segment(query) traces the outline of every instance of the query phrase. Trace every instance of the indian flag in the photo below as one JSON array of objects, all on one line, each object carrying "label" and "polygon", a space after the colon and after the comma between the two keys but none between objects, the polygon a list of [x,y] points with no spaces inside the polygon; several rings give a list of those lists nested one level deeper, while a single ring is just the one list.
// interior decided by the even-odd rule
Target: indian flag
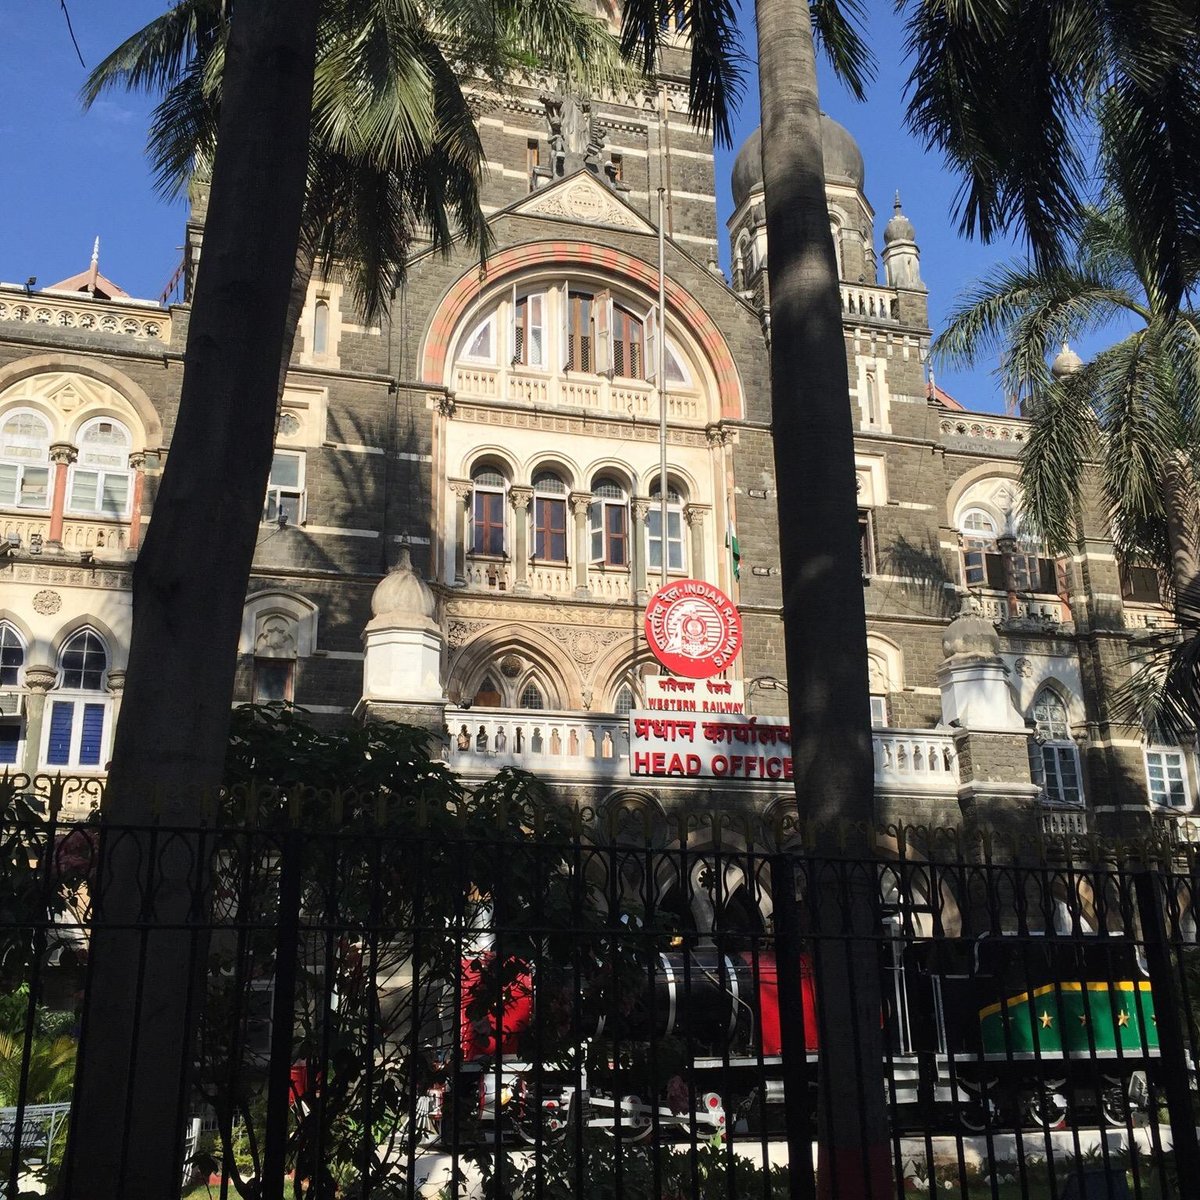
[{"label": "indian flag", "polygon": [[731,516],[727,522],[726,543],[731,556],[733,576],[735,580],[740,580],[740,548],[735,526]]}]

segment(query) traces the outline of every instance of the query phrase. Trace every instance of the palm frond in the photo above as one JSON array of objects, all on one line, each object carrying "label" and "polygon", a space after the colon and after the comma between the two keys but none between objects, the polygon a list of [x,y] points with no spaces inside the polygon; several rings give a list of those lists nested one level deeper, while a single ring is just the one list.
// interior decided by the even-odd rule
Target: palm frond
[{"label": "palm frond", "polygon": [[1129,230],[1137,258],[1145,264],[1146,277],[1161,307],[1177,310],[1194,284],[1200,249],[1200,74],[1196,61],[1200,46],[1195,39],[1180,61],[1149,84],[1130,77],[1118,77],[1107,90],[1099,113],[1109,177],[1131,216]]},{"label": "palm frond", "polygon": [[173,83],[154,110],[148,135],[147,154],[154,172],[156,189],[166,197],[173,198],[185,191],[200,162],[211,161],[216,147],[219,105],[211,91],[210,72],[201,61],[190,65]]},{"label": "palm frond", "polygon": [[1117,719],[1141,726],[1152,740],[1171,745],[1185,745],[1191,742],[1200,726],[1200,595],[1190,592],[1176,599],[1177,627],[1150,631],[1138,636],[1130,644],[1132,676],[1113,691],[1113,711]]},{"label": "palm frond", "polygon": [[1096,356],[1085,372],[1100,433],[1099,475],[1118,552],[1130,555],[1147,540],[1146,528],[1162,523],[1164,516],[1161,470],[1178,445],[1179,432],[1169,371],[1164,365],[1157,339],[1149,330],[1139,331]]},{"label": "palm frond", "polygon": [[104,92],[116,89],[154,93],[167,91],[198,60],[207,59],[215,44],[223,41],[226,30],[223,0],[180,0],[175,5],[125,40],[91,71],[81,92],[82,104],[88,109]]},{"label": "palm frond", "polygon": [[670,28],[675,30],[685,39],[690,53],[689,80],[689,113],[699,127],[711,129],[718,145],[731,145],[731,120],[744,86],[744,53],[732,0],[626,0],[623,10],[620,44],[622,53],[629,61],[637,63],[645,74],[653,75],[658,69]]},{"label": "palm frond", "polygon": [[1031,404],[1030,429],[1022,455],[1023,519],[1029,531],[1056,552],[1067,551],[1076,539],[1076,510],[1087,467],[1096,450],[1097,432],[1089,401],[1089,382],[1085,371],[1065,379],[1053,381],[1040,390]]},{"label": "palm frond", "polygon": [[875,59],[864,36],[866,13],[862,0],[810,0],[809,9],[815,43],[823,51],[837,76],[856,98],[861,101],[866,99],[868,85],[874,80],[876,68]]},{"label": "palm frond", "polygon": [[954,204],[963,232],[988,242],[1012,227],[1023,229],[1041,266],[1057,262],[1077,221],[1088,177],[1073,133],[1105,68],[1104,29],[1096,27],[1094,0],[1037,0],[1001,5],[910,2],[906,41],[913,65],[908,82],[907,125],[931,147],[940,150],[963,183]]},{"label": "palm frond", "polygon": [[1047,382],[1046,356],[1062,343],[1106,327],[1130,312],[1144,319],[1148,315],[1138,297],[1123,287],[1117,272],[1103,273],[1086,270],[1075,263],[1040,271],[1012,261],[994,268],[959,298],[930,349],[935,359],[950,366],[973,366],[983,357],[997,357],[1001,362],[1000,375],[1007,395],[1026,396]]}]

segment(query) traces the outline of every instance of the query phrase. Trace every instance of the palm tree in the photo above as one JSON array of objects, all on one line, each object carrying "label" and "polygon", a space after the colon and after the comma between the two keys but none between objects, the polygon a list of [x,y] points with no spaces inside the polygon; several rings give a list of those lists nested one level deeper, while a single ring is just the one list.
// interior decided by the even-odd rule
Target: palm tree
[{"label": "palm tree", "polygon": [[[1144,257],[1127,211],[1115,205],[1083,213],[1077,238],[1059,264],[1041,269],[1018,261],[997,267],[963,297],[933,345],[933,353],[951,364],[968,364],[1000,353],[1006,393],[1020,397],[1032,423],[1022,462],[1025,524],[1054,550],[1065,551],[1083,535],[1078,504],[1092,464],[1119,555],[1126,563],[1148,562],[1158,567],[1177,601],[1185,596],[1200,571],[1196,537],[1196,449],[1200,442],[1200,315],[1194,309],[1174,307],[1156,283],[1153,260]],[[1118,336],[1086,365],[1067,351],[1047,365],[1049,355],[1073,338],[1107,330]],[[1183,263],[1185,287],[1195,284],[1195,268]]]}]

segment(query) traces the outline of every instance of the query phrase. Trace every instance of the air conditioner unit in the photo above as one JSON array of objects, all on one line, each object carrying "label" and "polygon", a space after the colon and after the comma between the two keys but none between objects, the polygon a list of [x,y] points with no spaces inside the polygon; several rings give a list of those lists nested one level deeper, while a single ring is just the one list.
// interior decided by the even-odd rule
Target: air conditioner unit
[{"label": "air conditioner unit", "polygon": [[24,693],[13,690],[0,691],[0,716],[20,716],[24,714],[24,705],[25,697]]}]

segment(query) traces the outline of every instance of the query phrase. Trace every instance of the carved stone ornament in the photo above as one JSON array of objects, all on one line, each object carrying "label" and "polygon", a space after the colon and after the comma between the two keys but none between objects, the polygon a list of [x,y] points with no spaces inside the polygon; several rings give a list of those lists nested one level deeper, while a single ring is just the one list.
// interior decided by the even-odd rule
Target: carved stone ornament
[{"label": "carved stone ornament", "polygon": [[62,598],[58,592],[48,589],[44,589],[36,592],[32,600],[32,608],[41,615],[53,615],[60,611],[62,604]]},{"label": "carved stone ornament", "polygon": [[523,665],[522,661],[519,656],[512,654],[508,654],[501,659],[500,666],[500,671],[507,678],[512,679],[517,677],[521,672]]},{"label": "carved stone ornament", "polygon": [[517,210],[523,215],[550,217],[591,225],[605,226],[653,233],[653,227],[617,200],[611,191],[590,175],[584,174],[567,180],[559,184],[541,189],[532,193],[530,199]]},{"label": "carved stone ornament", "polygon": [[1014,668],[1018,676],[1022,678],[1027,679],[1031,677],[1033,673],[1033,668],[1032,664],[1028,658],[1022,657],[1016,660],[1014,664]]}]

